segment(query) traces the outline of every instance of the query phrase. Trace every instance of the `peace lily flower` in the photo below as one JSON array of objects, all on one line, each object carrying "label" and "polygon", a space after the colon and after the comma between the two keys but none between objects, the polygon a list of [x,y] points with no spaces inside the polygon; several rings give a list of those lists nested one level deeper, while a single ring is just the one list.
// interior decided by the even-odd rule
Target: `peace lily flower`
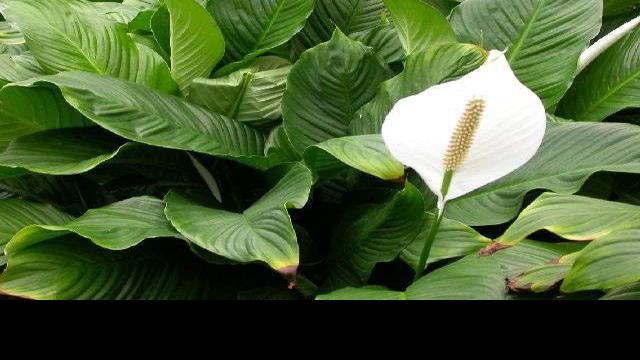
[{"label": "peace lily flower", "polygon": [[490,51],[486,64],[458,80],[434,86],[419,94],[400,100],[388,115],[382,127],[382,136],[392,155],[401,162],[415,170],[438,197],[439,212],[427,238],[421,259],[416,270],[416,279],[420,276],[425,266],[432,242],[437,232],[447,201],[457,198],[498,179],[512,172],[526,163],[533,157],[542,143],[546,126],[546,115],[544,106],[538,96],[521,83],[516,77],[502,52]]}]

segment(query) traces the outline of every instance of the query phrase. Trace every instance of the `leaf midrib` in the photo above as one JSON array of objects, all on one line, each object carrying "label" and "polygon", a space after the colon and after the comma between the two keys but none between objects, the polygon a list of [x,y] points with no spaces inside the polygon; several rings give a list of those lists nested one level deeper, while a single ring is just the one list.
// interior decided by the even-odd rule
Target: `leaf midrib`
[{"label": "leaf midrib", "polygon": [[509,63],[513,63],[524,43],[533,28],[533,24],[537,21],[539,16],[542,9],[546,4],[546,0],[540,0],[538,4],[524,28],[522,32],[517,40],[514,44],[513,51],[510,51],[508,58]]}]

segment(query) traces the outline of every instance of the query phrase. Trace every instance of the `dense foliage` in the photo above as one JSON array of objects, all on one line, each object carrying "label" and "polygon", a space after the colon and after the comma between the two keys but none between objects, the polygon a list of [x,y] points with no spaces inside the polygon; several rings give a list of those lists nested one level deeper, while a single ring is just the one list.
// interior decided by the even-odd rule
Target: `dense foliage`
[{"label": "dense foliage", "polygon": [[[581,72],[577,72],[580,54],[594,41],[640,13],[640,0],[389,0],[127,0],[107,2],[80,0],[0,0],[0,82],[0,294],[35,299],[409,299],[640,298],[640,129],[636,107],[640,107],[640,27],[613,45]],[[390,155],[379,133],[383,121],[397,100],[466,74],[482,65],[490,49],[504,50],[518,79],[540,97],[548,113],[548,128],[542,147],[530,162],[507,176],[449,203],[423,277],[413,283],[413,271],[433,220],[436,199],[413,170],[407,169]]]}]

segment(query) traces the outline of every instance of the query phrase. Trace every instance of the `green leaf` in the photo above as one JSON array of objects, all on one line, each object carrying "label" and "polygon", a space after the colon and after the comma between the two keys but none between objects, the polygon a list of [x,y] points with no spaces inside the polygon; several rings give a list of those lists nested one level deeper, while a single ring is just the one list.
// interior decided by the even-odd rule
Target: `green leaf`
[{"label": "green leaf", "polygon": [[0,135],[0,149],[4,149],[13,140],[22,136],[49,129],[65,128],[86,126],[90,123],[78,112],[66,103],[59,90],[42,87],[23,88],[18,86],[9,85],[0,90]]},{"label": "green leaf", "polygon": [[375,265],[380,262],[388,262],[394,260],[399,254],[416,236],[421,229],[424,218],[424,205],[419,191],[412,185],[408,183],[404,189],[392,194],[378,203],[362,205],[354,209],[348,209],[347,216],[342,221],[332,241],[328,262],[329,269],[324,289],[337,289],[348,286],[361,286],[366,284]]},{"label": "green leaf", "polygon": [[215,288],[203,264],[190,254],[184,244],[173,241],[155,241],[124,251],[112,251],[101,248],[84,239],[72,236],[66,236],[35,244],[17,252],[8,254],[9,264],[6,271],[0,276],[0,292],[15,296],[41,300],[92,299],[112,300],[195,299],[209,298]]},{"label": "green leaf", "polygon": [[500,300],[505,299],[506,295],[505,277],[498,262],[491,257],[479,257],[472,255],[454,263],[433,271],[420,279],[407,288],[406,295],[408,299],[423,300]]},{"label": "green leaf", "polygon": [[565,278],[570,271],[576,259],[580,255],[579,251],[571,254],[563,256],[546,264],[534,267],[515,277],[509,279],[508,285],[511,290],[516,291],[529,291],[537,293],[546,292],[559,283]]},{"label": "green leaf", "polygon": [[223,57],[225,50],[225,39],[220,29],[210,14],[199,4],[194,0],[163,0],[168,10],[170,25],[170,48],[171,72],[183,93],[187,94],[192,80],[199,77],[208,77],[215,66]]},{"label": "green leaf", "polygon": [[91,4],[78,0],[51,0],[45,1],[21,0],[8,2],[5,14],[11,21],[15,21],[23,33],[30,50],[47,73],[53,74],[66,71],[83,71],[112,76],[146,85],[170,93],[176,91],[176,85],[172,78],[167,65],[161,57],[147,47],[138,45],[128,35],[125,26],[97,15]]},{"label": "green leaf", "polygon": [[25,40],[21,32],[12,24],[5,21],[0,21],[0,44],[9,45],[17,45],[24,44]]},{"label": "green leaf", "polygon": [[73,218],[50,205],[36,203],[23,200],[11,199],[2,199],[0,202],[0,266],[6,264],[6,258],[4,255],[5,246],[13,236],[17,232],[26,226],[34,224],[44,223],[53,225],[66,223]]},{"label": "green leaf", "polygon": [[177,230],[190,241],[202,248],[229,259],[240,262],[263,261],[276,270],[286,275],[295,274],[299,261],[299,251],[295,233],[287,209],[292,208],[302,208],[307,201],[312,184],[311,172],[302,165],[295,165],[271,190],[250,207],[241,213],[235,213],[202,205],[174,192],[167,194],[165,214]]},{"label": "green leaf", "polygon": [[502,300],[506,298],[505,279],[497,262],[489,257],[482,258],[468,257],[439,269],[425,276],[407,288],[405,292],[392,291],[380,286],[371,286],[360,288],[347,287],[328,294],[318,295],[317,300]]},{"label": "green leaf", "polygon": [[515,217],[520,209],[524,195],[529,191],[535,189],[547,189],[557,193],[570,194],[577,192],[592,174],[601,171],[640,173],[640,129],[636,126],[624,124],[616,124],[572,123],[568,122],[556,124],[549,123],[544,141],[536,156],[525,165],[507,176],[469,194],[461,198],[452,201],[447,205],[446,217],[457,220],[472,226],[501,224]]},{"label": "green leaf", "polygon": [[606,295],[601,298],[601,300],[640,300],[640,283],[635,283],[630,285],[629,285],[618,288],[613,289],[606,294]]},{"label": "green leaf", "polygon": [[392,25],[385,25],[349,35],[351,38],[373,48],[376,53],[388,63],[398,62],[403,60],[405,56],[404,50],[397,31]]},{"label": "green leaf", "polygon": [[140,85],[108,77],[78,72],[69,72],[36,79],[21,86],[27,86],[33,83],[52,83],[60,88],[66,100],[74,107],[92,121],[104,128],[127,139],[151,145],[175,149],[188,150],[233,159],[243,163],[258,167],[265,166],[264,147],[265,135],[258,131],[229,118],[208,111],[177,98]]},{"label": "green leaf", "polygon": [[480,66],[486,59],[487,53],[481,48],[473,45],[463,44],[445,44],[440,46],[432,47],[427,50],[411,54],[406,60],[403,72],[390,80],[383,82],[373,99],[357,111],[350,124],[350,133],[355,135],[366,134],[378,134],[385,119],[395,103],[405,97],[417,94],[432,86],[464,75]]},{"label": "green leaf", "polygon": [[570,272],[565,279],[561,287],[562,292],[573,292],[589,290],[606,290],[630,284],[640,280],[640,230],[637,228],[613,233],[590,243],[580,254]]},{"label": "green leaf", "polygon": [[567,239],[578,241],[588,241],[600,238],[615,231],[637,227],[640,222],[640,206],[630,205],[624,203],[602,200],[581,196],[546,193],[539,197],[520,213],[517,219],[497,241],[503,244],[511,245],[542,229],[547,230]]},{"label": "green leaf", "polygon": [[16,253],[37,243],[72,233],[88,239],[100,247],[111,250],[124,250],[139,244],[146,239],[164,237],[179,237],[164,215],[164,202],[159,199],[147,196],[127,199],[98,209],[91,209],[81,216],[64,224],[41,222],[35,225],[25,227],[16,233],[7,247],[7,253]]},{"label": "green leaf", "polygon": [[257,60],[249,67],[220,78],[210,79],[198,78],[192,83],[189,100],[214,112],[224,115],[242,122],[261,123],[276,120],[281,117],[281,101],[285,90],[287,78],[292,66],[288,61],[275,57],[264,57]]},{"label": "green leaf", "polygon": [[40,132],[24,136],[12,141],[0,155],[0,165],[12,168],[23,168],[36,173],[56,175],[70,175],[83,173],[91,170],[102,163],[115,157],[123,147],[122,141],[118,140],[113,136],[107,136],[99,129],[94,128],[82,129],[76,128],[72,129],[59,129]]},{"label": "green leaf", "polygon": [[312,12],[315,0],[210,0],[208,8],[219,23],[227,43],[226,59],[231,62],[241,60],[250,60],[286,42],[301,30],[306,20]]},{"label": "green leaf", "polygon": [[640,107],[640,29],[637,29],[618,42],[602,54],[583,71],[575,80],[573,85],[562,102],[558,111],[560,115],[578,120],[589,121],[600,121],[613,114],[630,107]]},{"label": "green leaf", "polygon": [[316,0],[315,8],[312,13],[302,31],[293,39],[292,43],[296,53],[301,53],[307,49],[329,40],[337,27],[342,32],[349,35],[370,30],[384,24],[383,19],[387,16],[387,11],[383,4],[382,0]]},{"label": "green leaf", "polygon": [[357,288],[349,287],[337,290],[333,292],[317,296],[315,300],[330,300],[334,301],[339,300],[384,300],[406,300],[406,295],[402,292],[389,290],[381,286],[365,286],[367,287]]},{"label": "green leaf", "polygon": [[301,154],[309,146],[334,138],[348,135],[348,125],[358,109],[372,99],[376,92],[377,86],[391,74],[385,65],[372,49],[352,40],[336,29],[332,39],[304,53],[292,69],[287,82],[287,88],[283,99],[282,108],[285,129],[294,148]]},{"label": "green leaf", "polygon": [[584,243],[551,243],[529,240],[524,240],[511,247],[500,250],[490,255],[490,257],[496,260],[501,266],[506,277],[513,277],[521,274],[527,270],[557,261],[562,257],[575,252],[579,251],[584,247]]},{"label": "green leaf", "polygon": [[507,57],[517,77],[541,98],[547,109],[553,109],[570,86],[576,73],[579,56],[600,31],[602,16],[602,0],[518,0],[466,0],[453,10],[451,17],[451,23],[460,41],[481,44],[488,49],[507,50]]},{"label": "green leaf", "polygon": [[[482,235],[473,229],[459,222],[444,218],[432,246],[427,264],[446,259],[465,256],[477,252],[491,243],[491,240]],[[412,268],[416,267],[430,229],[435,218],[434,214],[427,213],[425,222],[420,232],[412,242],[401,252],[401,258]]]},{"label": "green leaf", "polygon": [[380,135],[364,135],[331,139],[311,147],[306,150],[304,154],[305,161],[310,168],[316,173],[321,174],[325,172],[332,172],[335,167],[341,168],[342,163],[368,174],[372,175],[384,180],[394,180],[401,179],[404,174],[404,166],[391,156]]},{"label": "green leaf", "polygon": [[406,53],[410,54],[432,48],[440,44],[457,41],[454,33],[446,18],[432,6],[420,0],[382,0],[390,12]]}]

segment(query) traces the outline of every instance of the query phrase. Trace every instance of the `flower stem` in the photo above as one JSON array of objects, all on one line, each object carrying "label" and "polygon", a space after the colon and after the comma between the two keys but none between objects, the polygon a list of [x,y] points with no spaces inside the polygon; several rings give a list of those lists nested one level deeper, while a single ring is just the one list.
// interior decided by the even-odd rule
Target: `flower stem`
[{"label": "flower stem", "polygon": [[[422,275],[425,269],[431,250],[432,246],[441,224],[446,206],[446,201],[439,201],[438,212],[431,226],[428,234],[417,265],[415,269],[415,273],[414,282],[418,280]],[[442,199],[445,199],[448,192],[451,181],[453,175],[453,171],[447,171],[444,176],[441,188]]]}]

